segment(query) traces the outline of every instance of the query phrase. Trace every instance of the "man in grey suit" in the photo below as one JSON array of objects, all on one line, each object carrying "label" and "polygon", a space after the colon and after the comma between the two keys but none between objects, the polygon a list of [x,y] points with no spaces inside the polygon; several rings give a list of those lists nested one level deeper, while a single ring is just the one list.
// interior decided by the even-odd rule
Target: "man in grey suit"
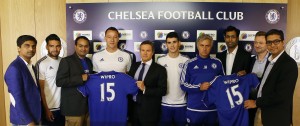
[{"label": "man in grey suit", "polygon": [[[292,123],[292,116],[293,96],[296,83],[298,75],[298,70],[297,65],[294,59],[289,56],[284,50],[284,35],[282,31],[276,29],[272,29],[266,33],[266,39],[267,47],[271,55],[268,59],[270,62],[267,67],[262,79],[260,86],[258,90],[257,99],[255,100],[246,100],[244,106],[246,109],[259,107],[257,112],[256,117],[255,126],[261,126],[259,125],[268,126],[290,126]],[[261,122],[259,120],[261,116]]]},{"label": "man in grey suit", "polygon": [[87,121],[87,115],[88,109],[87,98],[83,97],[81,93],[77,90],[77,87],[84,84],[84,83],[88,78],[88,74],[92,73],[92,63],[90,59],[86,57],[86,55],[89,51],[89,39],[83,36],[81,36],[76,38],[75,43],[75,52],[74,54],[64,58],[61,61],[57,72],[56,85],[61,88],[61,111],[63,115],[64,115],[66,120],[65,123],[66,126],[81,126],[86,125]]}]

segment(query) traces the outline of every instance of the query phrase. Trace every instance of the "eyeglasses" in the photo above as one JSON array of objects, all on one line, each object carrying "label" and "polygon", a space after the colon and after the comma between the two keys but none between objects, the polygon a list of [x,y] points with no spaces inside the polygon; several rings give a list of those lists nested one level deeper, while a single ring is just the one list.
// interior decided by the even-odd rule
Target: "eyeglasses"
[{"label": "eyeglasses", "polygon": [[271,46],[273,42],[274,45],[278,45],[282,40],[276,39],[272,41],[266,41],[266,44],[269,46]]}]

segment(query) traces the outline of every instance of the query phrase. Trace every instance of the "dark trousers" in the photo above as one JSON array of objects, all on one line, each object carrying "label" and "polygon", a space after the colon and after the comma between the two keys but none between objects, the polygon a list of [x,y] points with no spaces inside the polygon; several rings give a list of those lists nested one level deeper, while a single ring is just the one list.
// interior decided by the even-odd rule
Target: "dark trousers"
[{"label": "dark trousers", "polygon": [[64,126],[65,124],[65,117],[62,115],[60,110],[55,110],[57,111],[52,111],[52,113],[54,117],[55,118],[53,122],[48,121],[46,118],[45,114],[43,114],[42,119],[42,125],[45,126]]}]

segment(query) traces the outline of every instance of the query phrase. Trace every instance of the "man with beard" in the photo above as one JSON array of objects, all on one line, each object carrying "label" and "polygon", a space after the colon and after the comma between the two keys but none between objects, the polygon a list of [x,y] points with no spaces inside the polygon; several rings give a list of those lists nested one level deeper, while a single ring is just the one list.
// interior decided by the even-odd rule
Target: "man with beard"
[{"label": "man with beard", "polygon": [[64,126],[64,116],[61,115],[60,108],[61,88],[56,86],[56,75],[61,58],[59,55],[61,48],[61,42],[59,37],[55,34],[50,34],[46,39],[46,44],[47,42],[46,49],[48,50],[48,54],[40,59],[36,64],[37,71],[38,73],[38,78],[40,86],[42,103],[43,103],[43,110],[42,123],[43,125],[54,126]]},{"label": "man with beard", "polygon": [[41,107],[40,94],[37,80],[35,70],[34,72],[34,67],[32,63],[31,58],[35,55],[36,51],[37,40],[33,36],[27,35],[21,35],[17,40],[18,51],[19,55],[8,67],[4,77],[6,83],[8,88],[8,92],[10,97],[10,121],[13,125],[23,125],[32,126],[36,125],[40,122],[41,112]]}]

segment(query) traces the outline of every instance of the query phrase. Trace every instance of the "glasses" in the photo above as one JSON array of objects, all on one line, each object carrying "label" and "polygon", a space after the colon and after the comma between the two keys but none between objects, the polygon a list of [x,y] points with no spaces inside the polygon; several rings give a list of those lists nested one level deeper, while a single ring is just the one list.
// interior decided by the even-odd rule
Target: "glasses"
[{"label": "glasses", "polygon": [[266,44],[269,46],[271,46],[273,42],[274,45],[278,45],[282,40],[276,39],[272,41],[266,41]]}]

